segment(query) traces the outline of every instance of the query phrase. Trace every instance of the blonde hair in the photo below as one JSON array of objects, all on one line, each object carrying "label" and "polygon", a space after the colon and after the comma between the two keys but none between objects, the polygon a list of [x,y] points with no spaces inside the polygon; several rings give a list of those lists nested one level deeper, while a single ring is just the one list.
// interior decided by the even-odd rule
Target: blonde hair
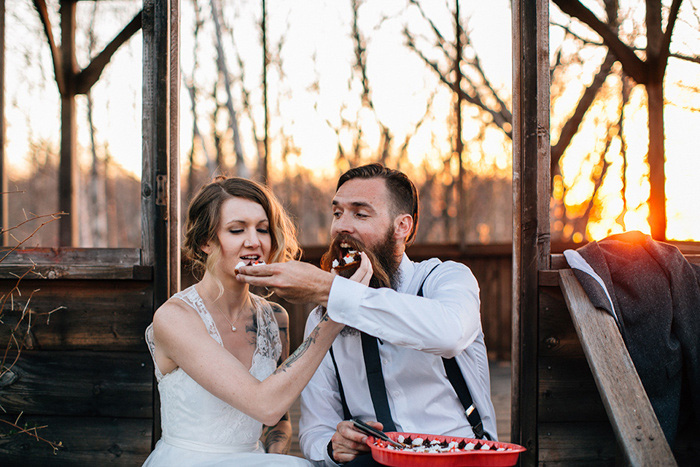
[{"label": "blonde hair", "polygon": [[[195,273],[202,273],[207,270],[215,277],[214,268],[220,259],[220,250],[217,233],[221,220],[221,206],[226,199],[237,197],[252,201],[262,206],[268,218],[271,241],[271,249],[268,262],[284,262],[300,258],[301,250],[296,239],[296,228],[278,200],[270,189],[256,182],[247,179],[235,177],[228,178],[221,176],[201,188],[189,204],[185,229],[185,240],[183,248],[186,257],[192,261],[192,267]],[[211,247],[211,254],[205,253],[201,248],[209,242]]]}]

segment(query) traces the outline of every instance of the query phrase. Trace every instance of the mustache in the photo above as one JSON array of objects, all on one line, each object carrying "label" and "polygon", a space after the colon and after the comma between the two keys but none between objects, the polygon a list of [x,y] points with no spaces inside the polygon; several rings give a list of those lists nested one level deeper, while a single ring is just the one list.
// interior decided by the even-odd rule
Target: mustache
[{"label": "mustache", "polygon": [[[373,274],[369,286],[374,288],[391,287],[390,276],[378,258],[374,251],[366,247],[362,241],[354,238],[346,234],[339,234],[331,240],[328,250],[323,255],[320,262],[321,269],[331,271],[333,261],[337,259],[340,261],[347,251],[349,249],[365,253],[370,261],[373,269]],[[359,266],[359,262],[357,266],[340,271],[338,271],[338,274],[348,278],[354,274]],[[350,248],[342,248],[340,244],[347,244]]]}]

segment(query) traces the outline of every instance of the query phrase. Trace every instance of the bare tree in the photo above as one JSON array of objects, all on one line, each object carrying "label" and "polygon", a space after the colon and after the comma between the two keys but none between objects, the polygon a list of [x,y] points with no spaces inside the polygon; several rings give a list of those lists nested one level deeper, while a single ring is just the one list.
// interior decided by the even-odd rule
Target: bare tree
[{"label": "bare tree", "polygon": [[[649,221],[653,238],[663,240],[666,236],[666,219],[664,125],[663,113],[664,103],[664,93],[663,82],[669,58],[674,57],[700,63],[700,57],[681,54],[672,54],[670,50],[672,37],[682,0],[673,0],[669,8],[665,30],[662,26],[662,0],[645,0],[646,12],[644,26],[646,33],[646,47],[642,58],[638,55],[635,47],[626,43],[612,23],[600,19],[589,9],[578,0],[552,0],[563,12],[585,24],[599,35],[603,43],[622,65],[625,73],[646,89],[648,101],[648,118],[649,138],[647,158],[650,175]],[[617,0],[605,0],[606,12],[617,11],[619,7]]]},{"label": "bare tree", "polygon": [[238,127],[238,118],[234,106],[230,78],[223,45],[222,30],[218,7],[215,0],[210,0],[212,18],[215,28],[215,34],[217,54],[217,63],[220,74],[223,78],[226,95],[226,106],[229,113],[229,120],[232,131],[234,150],[236,157],[236,171],[238,176],[245,178],[250,177],[250,171],[246,165]]},{"label": "bare tree", "polygon": [[77,20],[76,15],[76,0],[61,1],[59,10],[61,34],[61,44],[57,43],[53,35],[52,24],[47,6],[46,0],[32,0],[39,15],[51,53],[54,71],[54,76],[61,98],[62,105],[61,116],[61,151],[59,175],[59,209],[70,214],[59,221],[59,244],[66,246],[74,245],[78,237],[78,167],[76,155],[76,122],[75,99],[76,95],[88,93],[96,82],[116,51],[141,28],[141,11],[134,17],[101,52],[94,56],[88,66],[81,70],[77,67],[75,37]]}]

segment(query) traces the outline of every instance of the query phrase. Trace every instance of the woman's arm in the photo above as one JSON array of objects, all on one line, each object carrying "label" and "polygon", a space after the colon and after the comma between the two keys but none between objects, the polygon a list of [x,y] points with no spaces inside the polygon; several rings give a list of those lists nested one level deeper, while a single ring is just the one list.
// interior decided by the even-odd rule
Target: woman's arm
[{"label": "woman's arm", "polygon": [[[326,314],[295,352],[280,365],[275,372],[263,381],[259,381],[251,375],[241,362],[209,336],[201,320],[195,311],[178,300],[170,300],[155,313],[153,323],[155,344],[158,349],[210,393],[266,425],[275,426],[296,399],[315,372],[338,333],[343,329],[344,325],[333,321]],[[367,282],[372,274],[371,266],[365,255],[360,267],[352,279]]]},{"label": "woman's arm", "polygon": [[[275,426],[269,427],[264,427],[261,439],[266,452],[280,454],[287,454],[291,446],[292,426],[288,411]],[[288,314],[283,307],[275,303],[270,303],[279,329],[279,335],[282,348],[281,354],[278,363],[280,366],[289,356],[289,337],[288,333],[289,323],[289,319]]]},{"label": "woman's arm", "polygon": [[241,362],[209,336],[201,320],[194,311],[182,304],[168,302],[154,315],[154,337],[156,348],[160,347],[165,355],[172,360],[200,385],[212,394],[266,425],[271,426],[276,424],[298,396],[311,377],[343,325],[325,317],[295,352],[269,377],[259,382]]}]

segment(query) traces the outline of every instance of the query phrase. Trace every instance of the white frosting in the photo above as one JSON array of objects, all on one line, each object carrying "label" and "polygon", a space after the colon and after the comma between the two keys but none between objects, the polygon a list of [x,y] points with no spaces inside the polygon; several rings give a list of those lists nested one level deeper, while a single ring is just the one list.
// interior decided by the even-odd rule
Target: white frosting
[{"label": "white frosting", "polygon": [[249,266],[250,265],[254,266],[258,266],[265,265],[266,264],[264,260],[258,260],[249,264],[244,261],[240,261],[238,262],[234,269],[234,270],[237,274],[240,268],[241,267]]}]

